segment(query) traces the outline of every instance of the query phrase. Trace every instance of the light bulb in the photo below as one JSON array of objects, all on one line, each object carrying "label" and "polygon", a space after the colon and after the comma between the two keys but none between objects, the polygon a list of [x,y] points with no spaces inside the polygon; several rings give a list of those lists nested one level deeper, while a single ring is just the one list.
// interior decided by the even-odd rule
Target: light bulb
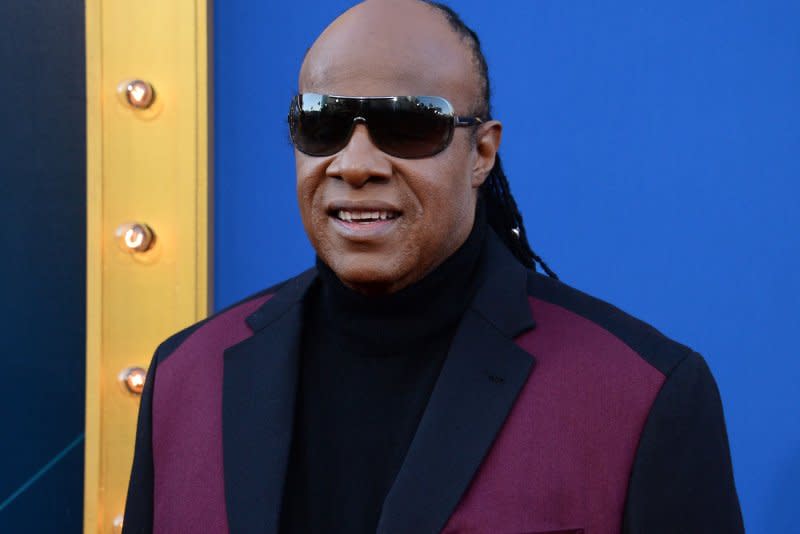
[{"label": "light bulb", "polygon": [[149,226],[143,223],[126,223],[119,226],[115,233],[119,245],[121,249],[129,252],[143,252],[149,249],[153,246],[155,239],[155,234]]},{"label": "light bulb", "polygon": [[130,393],[137,395],[141,395],[145,384],[146,372],[142,367],[129,367],[120,372],[119,377],[118,377],[120,381]]},{"label": "light bulb", "polygon": [[129,105],[136,109],[146,109],[151,106],[155,98],[155,91],[152,85],[144,80],[137,79],[123,83],[125,98]]}]

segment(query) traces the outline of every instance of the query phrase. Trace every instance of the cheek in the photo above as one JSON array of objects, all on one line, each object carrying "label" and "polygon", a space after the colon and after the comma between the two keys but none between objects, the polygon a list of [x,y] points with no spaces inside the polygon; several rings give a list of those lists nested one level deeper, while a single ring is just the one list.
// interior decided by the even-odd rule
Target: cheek
[{"label": "cheek", "polygon": [[413,226],[418,253],[426,257],[436,257],[442,254],[450,255],[467,236],[472,227],[475,200],[477,192],[472,185],[469,157],[467,151],[454,151],[445,158],[432,160],[433,165],[408,180],[409,187],[420,206],[419,220]]},{"label": "cheek", "polygon": [[451,253],[468,234],[471,229],[473,205],[469,189],[464,187],[451,187],[449,188],[438,188],[430,193],[425,208],[425,217],[419,231],[425,237],[420,241],[427,250],[434,255],[438,252]]},{"label": "cheek", "polygon": [[321,215],[325,213],[321,207],[324,202],[321,186],[324,176],[324,166],[318,162],[310,161],[304,156],[296,156],[296,187],[297,199],[302,221],[308,235],[313,244],[319,240],[318,234],[322,224]]},{"label": "cheek", "polygon": [[471,183],[471,175],[468,171],[469,167],[467,154],[454,151],[453,155],[442,162],[438,169],[432,172],[426,173],[426,179],[420,181],[418,195],[424,209],[427,219],[436,221],[436,228],[441,229],[442,233],[450,232],[468,223],[465,218],[469,219],[472,209],[472,200],[476,192]]}]

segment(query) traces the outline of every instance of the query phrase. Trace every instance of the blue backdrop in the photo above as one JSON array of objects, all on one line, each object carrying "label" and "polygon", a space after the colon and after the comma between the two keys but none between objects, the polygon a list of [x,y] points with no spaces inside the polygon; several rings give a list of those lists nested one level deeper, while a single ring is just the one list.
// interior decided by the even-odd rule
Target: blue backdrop
[{"label": "blue backdrop", "polygon": [[[495,91],[494,114],[506,124],[501,154],[535,248],[568,283],[615,304],[704,354],[717,378],[724,401],[738,489],[749,533],[791,531],[797,527],[793,512],[800,497],[800,368],[795,341],[800,328],[800,184],[800,3],[793,0],[748,2],[634,0],[610,2],[547,0],[455,1],[451,3],[482,36]],[[328,22],[352,3],[344,0],[306,0],[302,3],[228,0],[214,5],[215,169],[215,296],[217,309],[309,266],[313,256],[302,229],[295,201],[293,159],[285,124],[288,101],[296,89],[296,73],[305,50]],[[524,114],[515,111],[515,102],[528,106]]]}]

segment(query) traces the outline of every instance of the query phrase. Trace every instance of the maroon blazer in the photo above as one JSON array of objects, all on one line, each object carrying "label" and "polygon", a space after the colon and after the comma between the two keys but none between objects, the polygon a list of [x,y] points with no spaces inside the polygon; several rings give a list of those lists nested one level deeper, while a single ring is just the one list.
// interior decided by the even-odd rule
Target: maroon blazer
[{"label": "maroon blazer", "polygon": [[[403,464],[385,500],[377,531],[384,534],[436,533],[642,533],[743,533],[720,399],[713,379],[702,357],[614,307],[524,268],[490,231],[486,279],[460,323],[440,375]],[[150,367],[140,410],[135,453],[124,522],[124,533],[276,533],[292,434],[303,298],[317,274],[311,270],[249,298],[171,337],[158,348]]]}]

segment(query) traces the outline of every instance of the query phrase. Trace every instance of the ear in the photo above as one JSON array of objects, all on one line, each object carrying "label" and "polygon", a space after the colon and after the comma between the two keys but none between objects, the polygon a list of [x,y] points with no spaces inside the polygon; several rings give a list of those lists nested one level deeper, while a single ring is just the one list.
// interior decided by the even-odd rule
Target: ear
[{"label": "ear", "polygon": [[496,155],[499,149],[502,136],[502,123],[495,120],[490,120],[478,126],[476,134],[475,146],[476,156],[474,162],[472,177],[472,186],[476,188],[480,187],[486,179],[495,163]]}]

